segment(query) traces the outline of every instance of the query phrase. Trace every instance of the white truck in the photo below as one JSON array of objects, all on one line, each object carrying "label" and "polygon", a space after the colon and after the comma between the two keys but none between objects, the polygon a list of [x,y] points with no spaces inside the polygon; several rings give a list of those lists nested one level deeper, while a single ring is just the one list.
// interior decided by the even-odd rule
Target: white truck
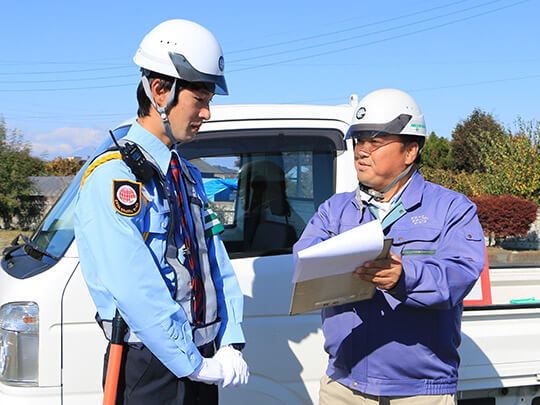
[{"label": "white truck", "polygon": [[[302,405],[318,403],[319,380],[325,370],[327,357],[324,351],[319,312],[289,316],[293,268],[291,247],[320,203],[336,192],[352,190],[356,185],[351,142],[344,139],[358,97],[352,96],[349,104],[337,106],[279,105],[226,105],[212,107],[212,119],[204,124],[194,142],[182,146],[181,154],[201,169],[210,199],[226,228],[223,237],[245,297],[244,328],[248,343],[243,353],[251,369],[250,383],[246,387],[220,390],[221,404]],[[73,228],[74,203],[85,165],[31,238],[20,240],[4,252],[0,273],[0,405],[94,405],[102,402],[102,364],[106,341],[94,319],[95,309],[81,274]],[[540,305],[531,297],[540,297],[540,261],[533,259],[516,267],[509,262],[493,262],[469,302],[482,305],[466,306],[463,316],[459,389],[459,404],[540,404]],[[128,123],[115,129],[116,138],[123,137],[129,128]],[[530,298],[531,303],[509,304],[515,298]],[[111,142],[105,142],[95,153],[105,150]]]}]

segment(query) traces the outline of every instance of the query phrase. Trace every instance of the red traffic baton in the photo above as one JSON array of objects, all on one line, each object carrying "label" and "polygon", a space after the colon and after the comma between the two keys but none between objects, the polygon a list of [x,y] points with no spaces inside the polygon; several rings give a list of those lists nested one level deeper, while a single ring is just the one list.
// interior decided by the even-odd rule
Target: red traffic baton
[{"label": "red traffic baton", "polygon": [[116,314],[112,321],[112,332],[107,370],[104,393],[103,405],[115,405],[116,401],[118,382],[122,360],[122,356],[124,341],[124,337],[126,332],[127,326],[120,314],[118,310],[116,310]]}]

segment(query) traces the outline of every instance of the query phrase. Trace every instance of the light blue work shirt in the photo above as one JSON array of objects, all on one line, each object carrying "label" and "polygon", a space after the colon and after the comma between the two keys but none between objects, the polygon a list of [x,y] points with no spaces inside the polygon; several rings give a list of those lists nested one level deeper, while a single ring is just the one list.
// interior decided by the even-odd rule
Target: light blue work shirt
[{"label": "light blue work shirt", "polygon": [[[192,328],[183,309],[173,298],[175,273],[166,262],[164,256],[166,246],[170,207],[166,199],[161,196],[153,179],[142,187],[141,210],[134,216],[125,216],[113,206],[113,180],[128,180],[136,183],[136,177],[122,160],[112,159],[97,166],[86,179],[79,193],[74,218],[75,232],[82,272],[100,317],[105,320],[112,320],[117,308],[132,332],[140,339],[163,364],[179,377],[190,375],[201,364],[202,358],[192,339]],[[217,340],[219,346],[245,342],[241,326],[243,314],[243,296],[220,235],[206,237],[211,272],[217,292],[218,314],[222,321]],[[134,142],[144,149],[155,161],[170,184],[171,178],[169,167],[172,152],[155,136],[134,122],[125,139]],[[200,172],[192,165],[184,161],[196,182],[196,190],[203,203],[207,201]]]}]

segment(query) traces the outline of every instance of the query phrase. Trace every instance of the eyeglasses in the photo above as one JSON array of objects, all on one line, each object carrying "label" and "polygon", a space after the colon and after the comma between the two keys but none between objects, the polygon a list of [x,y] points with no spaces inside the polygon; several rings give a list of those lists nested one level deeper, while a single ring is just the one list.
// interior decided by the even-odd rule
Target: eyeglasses
[{"label": "eyeglasses", "polygon": [[355,150],[357,146],[360,151],[367,152],[365,153],[371,154],[378,149],[392,143],[401,142],[401,141],[396,139],[394,140],[386,140],[380,137],[373,138],[352,138],[355,146]]}]

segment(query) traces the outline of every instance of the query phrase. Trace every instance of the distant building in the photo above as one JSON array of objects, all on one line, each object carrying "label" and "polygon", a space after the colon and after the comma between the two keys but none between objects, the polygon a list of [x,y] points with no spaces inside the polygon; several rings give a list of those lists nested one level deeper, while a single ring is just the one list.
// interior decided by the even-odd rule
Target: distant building
[{"label": "distant building", "polygon": [[238,170],[228,168],[223,166],[217,165],[212,165],[202,159],[191,159],[190,162],[199,169],[203,178],[236,178],[238,175]]},{"label": "distant building", "polygon": [[41,221],[62,194],[71,183],[75,176],[30,176],[29,179],[32,184],[30,195],[31,200],[36,203],[33,210],[34,214],[27,214],[22,218],[16,215],[11,218],[10,224],[5,223],[0,218],[0,229],[5,229],[8,225],[16,227],[23,230],[34,229]]},{"label": "distant building", "polygon": [[75,176],[31,176],[29,178],[33,184],[33,188],[30,196],[44,198],[45,204],[43,211],[43,214],[47,213],[51,206],[54,205],[57,200],[71,183],[74,177]]}]

